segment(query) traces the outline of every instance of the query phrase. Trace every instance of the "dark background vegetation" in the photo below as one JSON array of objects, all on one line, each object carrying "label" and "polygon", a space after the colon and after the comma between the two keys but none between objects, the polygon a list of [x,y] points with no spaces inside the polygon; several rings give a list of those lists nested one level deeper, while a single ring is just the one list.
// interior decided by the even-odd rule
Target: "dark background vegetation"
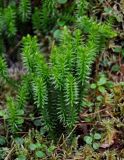
[{"label": "dark background vegetation", "polygon": [[[63,134],[58,138],[56,142],[48,136],[49,134],[42,126],[42,122],[38,113],[33,114],[32,101],[26,106],[27,113],[23,125],[23,130],[20,130],[13,134],[9,131],[7,122],[6,121],[6,97],[12,96],[16,98],[17,90],[1,80],[0,93],[0,154],[0,159],[11,160],[39,159],[52,160],[66,159],[85,160],[91,159],[105,160],[116,160],[117,158],[124,159],[124,99],[124,41],[124,0],[42,0],[0,0],[0,55],[6,59],[10,76],[21,84],[20,80],[26,71],[22,64],[22,60],[21,56],[23,45],[22,38],[28,34],[32,36],[37,36],[38,42],[42,55],[44,55],[49,64],[51,52],[55,45],[61,46],[61,35],[66,25],[72,34],[79,27],[77,21],[81,16],[87,16],[95,22],[102,24],[108,24],[112,27],[111,32],[115,32],[118,34],[108,41],[106,41],[102,51],[96,58],[91,68],[90,80],[88,92],[83,100],[83,106],[79,115],[79,119],[75,126],[69,130],[68,134]],[[85,35],[82,39],[86,40],[87,36],[87,32]],[[59,126],[64,133],[66,129]],[[61,130],[58,127],[57,133]],[[1,66],[0,71],[3,71]]]}]

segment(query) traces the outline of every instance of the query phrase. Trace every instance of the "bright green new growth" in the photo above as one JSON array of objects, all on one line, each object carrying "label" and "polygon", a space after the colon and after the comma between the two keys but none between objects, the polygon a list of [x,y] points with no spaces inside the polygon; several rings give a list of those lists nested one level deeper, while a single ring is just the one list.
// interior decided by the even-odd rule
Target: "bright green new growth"
[{"label": "bright green new growth", "polygon": [[[100,47],[105,45],[106,39],[114,37],[116,34],[112,31],[110,27],[106,25],[99,24],[93,21],[87,17],[83,17],[78,20],[79,27],[82,30],[76,29],[72,34],[65,26],[62,36],[61,41],[59,46],[54,46],[52,50],[49,64],[47,64],[44,58],[41,54],[39,45],[38,45],[36,36],[32,37],[29,35],[23,38],[22,58],[24,66],[27,71],[26,77],[23,82],[16,100],[17,104],[16,105],[17,109],[25,111],[26,102],[30,100],[28,97],[30,90],[32,91],[34,105],[36,105],[36,110],[42,121],[45,127],[49,131],[53,133],[58,129],[61,133],[63,132],[60,126],[65,129],[70,130],[74,127],[78,120],[79,114],[82,106],[82,102],[83,98],[86,94],[86,91],[88,87],[88,82],[91,71],[91,67],[95,59],[99,52],[104,48]],[[20,122],[18,122],[18,116],[21,113],[14,110],[15,103],[10,99],[7,104],[8,108],[9,115],[8,120],[10,128],[15,131],[19,126],[20,129]],[[2,77],[4,72],[6,73],[6,67],[5,62],[1,57],[0,61],[1,75]],[[82,37],[82,33],[87,35],[88,38],[84,40]],[[21,117],[22,121],[23,121],[23,117]]]},{"label": "bright green new growth", "polygon": [[79,94],[79,90],[78,85],[75,78],[74,78],[72,74],[71,74],[67,76],[65,84],[65,101],[67,109],[67,121],[66,119],[67,123],[66,121],[68,127],[71,128],[73,127],[77,120],[78,114],[77,110],[78,102]]},{"label": "bright green new growth", "polygon": [[34,77],[33,83],[32,88],[33,86],[34,98],[34,102],[37,106],[37,108],[39,111],[41,115],[43,120],[42,121],[44,122],[44,126],[48,128],[46,129],[50,129],[51,126],[50,125],[49,115],[48,110],[48,106],[47,108],[48,102],[48,95],[46,85],[43,79],[43,78],[38,77]]},{"label": "bright green new growth", "polygon": [[19,89],[17,97],[17,101],[18,107],[19,109],[23,109],[24,110],[26,103],[29,98],[28,99],[29,93],[28,89],[29,91],[29,86],[28,82],[29,84],[29,80],[26,76],[23,81],[22,79],[21,87]]}]

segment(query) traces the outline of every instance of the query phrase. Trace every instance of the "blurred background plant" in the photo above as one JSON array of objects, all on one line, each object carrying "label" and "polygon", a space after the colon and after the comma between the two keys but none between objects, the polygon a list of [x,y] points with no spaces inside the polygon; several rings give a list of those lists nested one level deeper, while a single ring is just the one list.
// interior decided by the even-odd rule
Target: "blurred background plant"
[{"label": "blurred background plant", "polygon": [[15,159],[19,160],[30,159],[49,159],[53,160],[58,159],[109,159],[124,158],[123,149],[124,144],[123,135],[124,127],[123,123],[124,107],[123,99],[124,91],[123,77],[124,73],[124,52],[123,31],[124,27],[123,20],[124,9],[123,0],[94,0],[90,1],[84,0],[31,0],[21,0],[17,1],[11,0],[8,1],[0,0],[0,85],[0,104],[1,108],[0,113],[0,159]]}]

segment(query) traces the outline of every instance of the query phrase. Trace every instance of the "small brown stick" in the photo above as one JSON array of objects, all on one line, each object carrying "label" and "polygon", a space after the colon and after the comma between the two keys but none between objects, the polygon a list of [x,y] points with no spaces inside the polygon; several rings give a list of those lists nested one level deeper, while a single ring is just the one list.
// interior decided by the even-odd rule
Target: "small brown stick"
[{"label": "small brown stick", "polygon": [[105,111],[113,107],[111,106],[107,107],[109,108],[105,108],[98,111],[94,113],[92,113],[80,115],[81,118],[85,117],[92,116]]},{"label": "small brown stick", "polygon": [[71,135],[77,127],[77,125],[75,125],[75,126],[66,138],[63,142],[59,147],[61,147],[66,141],[67,143],[67,141]]},{"label": "small brown stick", "polygon": [[9,50],[8,53],[10,55],[19,47],[22,41],[19,41],[14,48]]},{"label": "small brown stick", "polygon": [[11,156],[15,148],[15,146],[13,146],[11,150],[10,150],[8,154],[5,158],[4,160],[10,160],[11,158]]}]

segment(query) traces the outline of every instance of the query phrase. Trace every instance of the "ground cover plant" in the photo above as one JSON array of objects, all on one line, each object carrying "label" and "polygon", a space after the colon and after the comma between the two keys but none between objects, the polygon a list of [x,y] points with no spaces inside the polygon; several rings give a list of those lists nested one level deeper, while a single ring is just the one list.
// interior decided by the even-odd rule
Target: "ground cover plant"
[{"label": "ground cover plant", "polygon": [[0,124],[0,159],[32,160],[45,159],[56,160],[63,159],[92,160],[124,158],[124,138],[123,134],[124,128],[124,110],[123,97],[124,93],[123,72],[124,74],[123,63],[123,1],[109,1],[100,0],[96,1],[76,0],[72,1],[68,0],[41,0],[33,1],[28,0],[12,1],[14,0],[6,1],[0,0],[0,85]]}]

